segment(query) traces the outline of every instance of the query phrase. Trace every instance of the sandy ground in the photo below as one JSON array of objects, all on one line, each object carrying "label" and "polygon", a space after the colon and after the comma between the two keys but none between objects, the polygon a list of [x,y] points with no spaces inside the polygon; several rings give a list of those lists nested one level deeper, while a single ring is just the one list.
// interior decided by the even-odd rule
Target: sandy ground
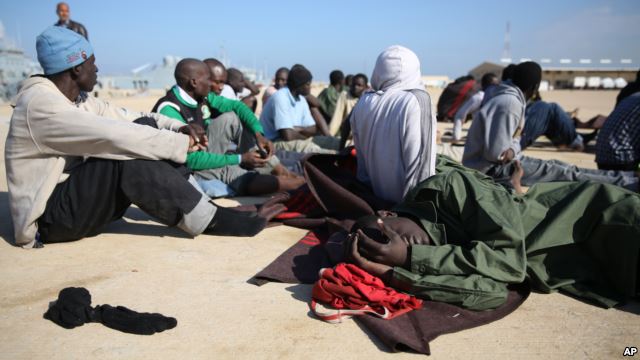
[{"label": "sandy ground", "polygon": [[[9,245],[12,231],[8,208],[4,165],[0,168],[0,235],[5,241],[0,243],[0,353],[1,359],[62,359],[223,358],[312,359],[337,358],[418,358],[416,354],[390,353],[378,341],[351,321],[338,325],[327,324],[311,318],[306,303],[310,298],[310,286],[269,283],[259,288],[246,282],[249,278],[300,238],[306,231],[282,226],[267,229],[254,238],[234,238],[203,235],[191,240],[177,230],[164,227],[136,208],[130,209],[125,218],[112,224],[105,233],[96,237],[66,244],[49,245],[39,250],[25,250]],[[530,358],[561,358],[572,357],[597,359],[621,357],[625,346],[640,346],[639,303],[631,303],[621,309],[604,310],[559,294],[533,294],[520,308],[506,318],[488,325],[441,337],[430,343],[434,359]],[[59,290],[69,286],[83,286],[91,291],[94,304],[124,305],[136,310],[162,313],[179,319],[177,328],[152,336],[127,335],[93,323],[68,331],[42,318],[49,301],[55,299]],[[580,117],[585,119],[599,113],[607,114],[614,104],[615,92],[557,91],[543,94],[546,100],[558,102],[567,109],[580,108]],[[562,152],[548,147],[526,152],[533,156],[562,159],[582,166],[594,167],[593,154]],[[156,100],[147,96],[113,100],[132,109],[149,110]],[[4,147],[11,109],[4,104],[0,109],[0,146]],[[451,124],[439,124],[442,131],[451,130]],[[440,92],[431,91],[435,102]],[[225,200],[224,205],[232,205],[234,200]]]}]

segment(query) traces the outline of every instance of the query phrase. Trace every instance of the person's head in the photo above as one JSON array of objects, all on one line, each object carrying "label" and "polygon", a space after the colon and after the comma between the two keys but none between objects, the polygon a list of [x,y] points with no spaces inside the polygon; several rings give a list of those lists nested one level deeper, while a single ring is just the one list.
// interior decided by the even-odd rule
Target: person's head
[{"label": "person's head", "polygon": [[368,83],[368,79],[366,75],[359,73],[353,77],[350,88],[349,89],[351,95],[356,98],[359,98],[362,94],[367,88]]},{"label": "person's head", "polygon": [[385,91],[393,89],[404,90],[420,89],[424,90],[424,84],[422,81],[420,61],[415,53],[406,47],[395,45],[387,48],[378,56],[371,79],[372,88],[377,91]]},{"label": "person's head", "polygon": [[497,76],[493,73],[487,73],[482,76],[481,80],[481,84],[482,90],[485,90],[490,86],[498,84],[500,82]]},{"label": "person's head", "polygon": [[65,22],[70,19],[70,10],[68,4],[64,2],[61,2],[57,4],[56,8],[56,12],[60,21]]},{"label": "person's head", "polygon": [[287,86],[292,93],[292,94],[297,95],[306,96],[310,94],[311,86],[312,76],[309,70],[302,65],[296,63],[290,70],[289,75],[287,81]]},{"label": "person's head", "polygon": [[229,68],[227,71],[227,84],[232,87],[235,92],[238,93],[242,92],[245,86],[243,73],[237,69],[233,68]]},{"label": "person's head", "polygon": [[330,77],[330,83],[332,86],[341,88],[344,84],[345,79],[344,76],[343,72],[339,70],[335,70],[330,73],[329,79]]},{"label": "person's head", "polygon": [[274,88],[279,89],[286,86],[289,73],[289,69],[285,67],[281,67],[276,71],[274,81]]},{"label": "person's head", "polygon": [[351,229],[351,233],[361,230],[368,237],[378,242],[385,243],[389,241],[380,229],[378,222],[378,218],[382,220],[385,226],[396,232],[407,245],[427,245],[432,244],[430,237],[416,222],[409,218],[400,216],[392,212],[383,211],[376,215],[371,215],[359,218]]},{"label": "person's head", "polygon": [[353,75],[351,74],[349,74],[345,76],[345,85],[348,87],[350,87],[352,83],[353,77]]},{"label": "person's head", "polygon": [[51,79],[58,79],[67,78],[73,82],[80,91],[90,92],[97,82],[97,75],[98,69],[95,63],[95,58],[92,46],[84,37],[64,27],[52,26],[43,31],[37,38],[36,45],[38,61],[43,69],[45,76]]},{"label": "person's head", "polygon": [[515,67],[512,80],[513,84],[522,90],[527,100],[531,98],[539,87],[542,76],[542,69],[536,62],[528,61],[519,64]]},{"label": "person's head", "polygon": [[210,80],[211,76],[209,67],[203,62],[197,59],[190,58],[186,58],[177,63],[174,74],[177,85],[193,97],[197,101],[199,101],[206,97],[211,90]]},{"label": "person's head", "polygon": [[509,64],[504,68],[502,72],[501,81],[511,80],[513,78],[513,74],[516,66],[515,64]]},{"label": "person's head", "polygon": [[225,67],[221,62],[216,59],[212,58],[204,59],[204,63],[209,67],[211,74],[211,90],[218,95],[220,95],[225,84],[227,80],[227,71]]}]

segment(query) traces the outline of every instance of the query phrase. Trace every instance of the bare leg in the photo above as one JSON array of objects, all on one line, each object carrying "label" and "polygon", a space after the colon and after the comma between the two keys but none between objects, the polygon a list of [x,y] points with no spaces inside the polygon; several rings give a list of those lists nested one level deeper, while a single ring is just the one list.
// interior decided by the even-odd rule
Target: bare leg
[{"label": "bare leg", "polygon": [[525,193],[523,189],[521,184],[521,180],[524,174],[524,170],[523,170],[522,166],[518,160],[516,160],[515,163],[515,168],[510,181],[516,193],[521,195]]},{"label": "bare leg", "polygon": [[280,176],[257,174],[253,178],[247,185],[246,194],[249,195],[260,195],[269,194],[281,191],[288,191],[297,189],[305,183],[304,177],[297,177],[293,178],[288,176]]}]

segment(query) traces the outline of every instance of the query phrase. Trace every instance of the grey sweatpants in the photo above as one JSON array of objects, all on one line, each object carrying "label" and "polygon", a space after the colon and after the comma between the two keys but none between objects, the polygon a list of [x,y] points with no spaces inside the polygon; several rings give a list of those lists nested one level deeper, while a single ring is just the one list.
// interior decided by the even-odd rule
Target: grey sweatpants
[{"label": "grey sweatpants", "polygon": [[[207,151],[212,153],[223,154],[235,153],[240,155],[249,151],[257,149],[255,137],[249,130],[244,128],[244,126],[236,114],[232,112],[226,112],[211,120],[207,130],[207,134],[209,142]],[[278,158],[274,155],[269,160],[267,166],[250,170],[245,169],[238,165],[232,165],[214,169],[200,170],[195,172],[195,176],[199,179],[210,180],[214,179],[219,180],[228,185],[240,196],[246,191],[246,186],[256,174],[270,174],[273,170],[280,162]]]},{"label": "grey sweatpants", "polygon": [[[639,186],[639,179],[633,171],[626,171],[604,170],[582,168],[556,160],[545,160],[523,156],[520,160],[524,173],[523,177],[521,180],[523,186],[530,186],[536,183],[543,182],[568,181],[581,181],[590,180],[595,182],[612,184],[620,186],[632,191],[638,192]],[[515,163],[512,162],[504,165],[495,165],[487,171],[487,174],[495,179],[499,182],[508,181],[515,168]]]},{"label": "grey sweatpants", "polygon": [[291,151],[301,153],[314,153],[335,154],[339,150],[340,139],[335,137],[327,136],[315,136],[302,140],[289,140],[291,141],[278,140],[274,141],[275,148],[278,150]]}]

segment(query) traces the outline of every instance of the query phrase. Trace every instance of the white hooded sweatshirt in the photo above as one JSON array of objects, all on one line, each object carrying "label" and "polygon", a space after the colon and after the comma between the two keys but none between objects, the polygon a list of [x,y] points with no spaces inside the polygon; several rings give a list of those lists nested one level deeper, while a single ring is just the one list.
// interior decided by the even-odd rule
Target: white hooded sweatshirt
[{"label": "white hooded sweatshirt", "polygon": [[436,122],[430,98],[421,79],[420,61],[414,52],[402,46],[391,46],[383,51],[378,58],[371,79],[373,90],[364,94],[354,108],[351,117],[351,122],[358,163],[358,179],[370,185],[377,196],[396,203],[400,202],[407,193],[420,182],[435,174],[435,140]]},{"label": "white hooded sweatshirt", "polygon": [[[44,212],[46,204],[56,185],[66,180],[69,176],[65,172],[89,157],[118,160],[141,159],[157,160],[164,159],[185,163],[189,142],[188,136],[175,132],[185,124],[162,115],[133,112],[115,107],[104,101],[91,97],[78,104],[71,101],[49,80],[43,77],[33,77],[25,81],[19,93],[11,120],[5,147],[5,161],[10,207],[14,228],[15,244],[26,248],[33,247],[37,231],[37,220]],[[130,122],[142,116],[154,117],[160,130]]]}]

